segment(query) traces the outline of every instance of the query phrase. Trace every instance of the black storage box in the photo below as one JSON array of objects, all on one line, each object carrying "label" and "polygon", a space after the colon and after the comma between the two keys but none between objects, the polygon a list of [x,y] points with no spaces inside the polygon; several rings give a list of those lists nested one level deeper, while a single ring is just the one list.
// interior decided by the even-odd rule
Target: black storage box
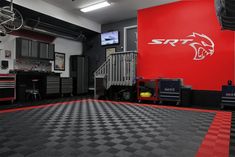
[{"label": "black storage box", "polygon": [[183,86],[181,89],[181,105],[184,106],[191,106],[192,104],[192,88],[189,86]]}]

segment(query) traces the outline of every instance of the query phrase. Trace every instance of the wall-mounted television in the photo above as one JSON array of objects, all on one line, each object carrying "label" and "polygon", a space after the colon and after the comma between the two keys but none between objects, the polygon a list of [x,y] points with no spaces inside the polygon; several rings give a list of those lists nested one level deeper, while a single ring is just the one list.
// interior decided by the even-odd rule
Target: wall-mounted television
[{"label": "wall-mounted television", "polygon": [[119,36],[119,31],[109,31],[111,32],[106,32],[101,34],[101,45],[103,46],[110,45],[119,44],[119,39],[120,41]]}]

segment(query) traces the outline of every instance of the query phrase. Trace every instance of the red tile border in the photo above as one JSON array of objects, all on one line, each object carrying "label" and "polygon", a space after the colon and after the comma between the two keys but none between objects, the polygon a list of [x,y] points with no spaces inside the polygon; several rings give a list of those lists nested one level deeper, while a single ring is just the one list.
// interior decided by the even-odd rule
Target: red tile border
[{"label": "red tile border", "polygon": [[24,107],[21,108],[4,110],[0,111],[0,114],[3,113],[15,112],[18,111],[35,109],[39,108],[50,107],[56,105],[67,105],[73,103],[85,101],[107,102],[118,105],[126,105],[145,106],[159,108],[169,109],[180,110],[188,111],[203,112],[216,113],[216,114],[201,145],[200,146],[196,155],[196,157],[229,157],[230,132],[231,126],[231,121],[232,113],[230,112],[219,111],[213,110],[195,109],[182,107],[177,107],[158,105],[142,104],[126,102],[120,102],[104,100],[86,99],[82,100],[78,100],[74,101],[62,102],[50,104],[36,106]]},{"label": "red tile border", "polygon": [[0,114],[3,113],[8,113],[12,112],[21,111],[35,109],[49,107],[57,105],[67,105],[73,103],[84,101],[85,100],[78,100],[74,101],[61,102],[49,104],[34,106],[24,107],[12,109],[0,110]]},{"label": "red tile border", "polygon": [[228,112],[216,112],[215,118],[214,119],[210,126],[206,135],[200,147],[196,156],[197,157],[229,157],[229,151],[230,139],[231,119],[232,113]]}]

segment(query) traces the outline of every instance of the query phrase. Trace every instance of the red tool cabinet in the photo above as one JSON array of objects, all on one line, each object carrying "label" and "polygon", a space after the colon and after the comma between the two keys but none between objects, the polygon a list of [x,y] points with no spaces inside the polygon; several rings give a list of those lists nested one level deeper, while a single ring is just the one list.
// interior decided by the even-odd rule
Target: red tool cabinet
[{"label": "red tool cabinet", "polygon": [[[137,98],[140,103],[143,100],[147,100],[154,101],[154,103],[159,100],[158,95],[158,79],[137,79]],[[149,92],[153,95],[150,97],[141,97],[140,93],[142,92],[146,92],[147,91]]]},{"label": "red tool cabinet", "polygon": [[16,75],[14,74],[0,74],[0,101],[11,101],[13,102],[16,98]]}]

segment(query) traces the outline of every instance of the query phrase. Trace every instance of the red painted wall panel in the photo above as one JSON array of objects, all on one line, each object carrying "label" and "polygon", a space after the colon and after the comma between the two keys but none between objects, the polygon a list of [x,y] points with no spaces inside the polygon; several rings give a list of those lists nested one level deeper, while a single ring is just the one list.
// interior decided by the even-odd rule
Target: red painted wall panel
[{"label": "red painted wall panel", "polygon": [[[198,0],[196,1],[182,1],[160,6],[144,9],[138,11],[138,53],[137,76],[151,79],[152,78],[166,77],[167,78],[183,78],[185,84],[192,85],[193,89],[202,90],[220,90],[222,84],[226,84],[229,79],[234,80],[234,32],[222,30],[217,19],[214,4],[214,0]],[[151,41],[154,39],[165,39],[158,41]],[[194,32],[195,37],[188,35],[193,35]],[[196,56],[196,58],[194,54],[200,54]],[[166,39],[171,39],[167,41]]]}]

